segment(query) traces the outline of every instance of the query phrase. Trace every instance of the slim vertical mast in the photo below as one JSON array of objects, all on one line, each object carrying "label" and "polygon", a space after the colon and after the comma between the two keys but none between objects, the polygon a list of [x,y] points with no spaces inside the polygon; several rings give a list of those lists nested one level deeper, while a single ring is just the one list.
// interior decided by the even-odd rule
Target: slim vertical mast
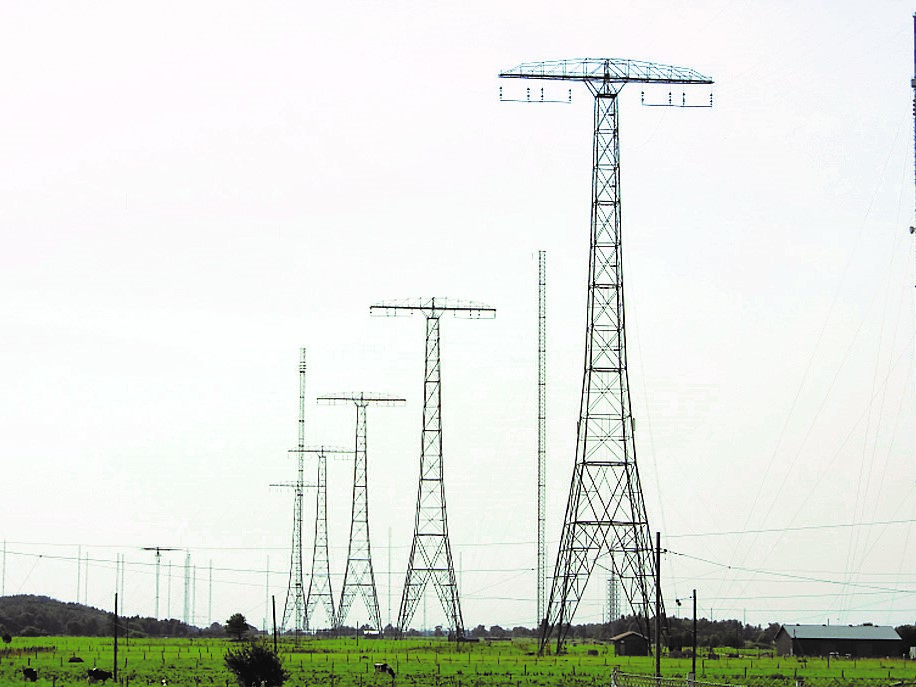
[{"label": "slim vertical mast", "polygon": [[537,627],[542,627],[545,618],[546,588],[546,551],[545,536],[546,514],[546,252],[542,250],[538,252],[538,408],[538,450],[537,473]]},{"label": "slim vertical mast", "polygon": [[287,624],[290,620],[294,624],[292,629],[299,630],[304,627],[304,611],[305,603],[303,583],[302,548],[302,518],[304,479],[305,415],[306,366],[306,349],[301,347],[299,370],[299,406],[297,460],[297,480],[294,487],[294,512],[289,581],[281,624],[285,628],[290,628]]}]

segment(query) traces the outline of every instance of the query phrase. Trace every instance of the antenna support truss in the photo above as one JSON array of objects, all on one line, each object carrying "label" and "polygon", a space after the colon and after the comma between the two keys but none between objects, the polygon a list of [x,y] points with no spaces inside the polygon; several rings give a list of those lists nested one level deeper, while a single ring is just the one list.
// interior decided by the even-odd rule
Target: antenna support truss
[{"label": "antenna support truss", "polygon": [[[685,85],[713,83],[712,79],[692,69],[635,60],[611,58],[585,58],[524,63],[498,74],[503,78],[584,82],[594,97],[594,120],[591,223],[584,368],[575,458],[563,528],[546,613],[541,619],[540,654],[556,635],[556,651],[560,652],[592,572],[601,557],[609,558],[614,573],[622,586],[642,632],[647,637],[652,618],[652,592],[656,590],[657,565],[637,465],[625,342],[624,289],[622,264],[620,170],[618,132],[618,94],[626,83]],[[659,623],[664,614],[659,597],[655,623]]]}]

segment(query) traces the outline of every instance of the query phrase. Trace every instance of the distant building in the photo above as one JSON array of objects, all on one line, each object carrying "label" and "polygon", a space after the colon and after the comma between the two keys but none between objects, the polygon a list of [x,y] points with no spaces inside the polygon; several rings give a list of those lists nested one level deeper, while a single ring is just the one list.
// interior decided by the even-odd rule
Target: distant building
[{"label": "distant building", "polygon": [[778,632],[775,639],[777,655],[802,656],[826,656],[832,654],[857,657],[872,657],[899,656],[903,650],[902,639],[892,627],[865,625],[852,626],[832,625],[783,625]]},{"label": "distant building", "polygon": [[645,656],[649,655],[649,642],[647,638],[637,632],[629,631],[610,638],[615,648],[615,656]]}]

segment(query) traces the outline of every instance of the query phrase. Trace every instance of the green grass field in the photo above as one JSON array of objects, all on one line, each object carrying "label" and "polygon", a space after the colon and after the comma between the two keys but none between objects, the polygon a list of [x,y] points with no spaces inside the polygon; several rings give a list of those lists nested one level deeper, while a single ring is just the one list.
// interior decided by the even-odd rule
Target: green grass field
[{"label": "green grass field", "polygon": [[[328,685],[332,687],[391,687],[393,681],[388,674],[374,672],[374,663],[388,663],[396,672],[395,684],[417,687],[551,687],[563,685],[607,685],[614,667],[625,673],[655,674],[653,657],[615,657],[612,647],[601,644],[570,644],[567,655],[537,657],[535,643],[521,641],[455,645],[442,640],[389,640],[321,639],[283,639],[279,646],[285,669],[292,674],[287,685]],[[916,685],[916,662],[899,659],[836,660],[765,657],[744,653],[740,656],[697,660],[697,679],[714,683],[792,685],[800,677],[810,685],[833,683],[839,685],[854,680],[878,684]],[[118,648],[119,683],[137,685],[160,684],[164,677],[170,685],[235,685],[223,662],[224,653],[235,644],[226,640],[188,639],[121,639]],[[88,667],[112,670],[114,645],[112,639],[64,638],[17,638],[0,654],[0,685],[23,685],[22,668],[28,666],[38,670],[38,685],[85,685]],[[691,659],[662,657],[662,677],[683,678],[690,671]],[[70,663],[73,656],[81,658],[83,663]]]}]

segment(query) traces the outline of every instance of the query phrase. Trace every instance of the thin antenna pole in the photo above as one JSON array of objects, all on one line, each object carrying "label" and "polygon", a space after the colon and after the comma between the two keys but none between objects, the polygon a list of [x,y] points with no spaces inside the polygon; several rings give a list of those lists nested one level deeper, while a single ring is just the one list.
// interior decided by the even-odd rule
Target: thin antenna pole
[{"label": "thin antenna pole", "polygon": [[302,347],[300,351],[300,359],[298,371],[299,389],[298,441],[297,448],[297,480],[294,487],[294,505],[292,543],[290,558],[290,574],[281,622],[284,628],[296,630],[297,636],[300,629],[308,629],[306,615],[306,602],[303,583],[302,516],[304,493],[305,406],[307,365],[306,360],[306,348]]},{"label": "thin antenna pole", "polygon": [[270,608],[270,595],[269,591],[270,575],[270,562],[269,556],[267,556],[265,572],[265,604],[264,627],[265,634],[268,630],[268,612]]},{"label": "thin antenna pole", "polygon": [[2,574],[2,577],[0,577],[0,596],[5,596],[5,583],[6,561],[6,555],[7,551],[6,546],[6,541],[4,538],[3,547]]},{"label": "thin antenna pole", "polygon": [[82,564],[81,547],[82,546],[78,545],[77,568],[77,588],[76,603],[79,604],[80,603],[81,583],[81,566]]},{"label": "thin antenna pole", "polygon": [[197,579],[196,575],[197,571],[197,566],[193,564],[192,569],[192,593],[191,616],[191,623],[192,625],[196,623],[196,585]]},{"label": "thin antenna pole", "polygon": [[85,559],[84,587],[84,593],[83,598],[85,604],[88,604],[88,587],[89,565],[89,559],[90,557],[88,549]]},{"label": "thin antenna pole", "polygon": [[[911,85],[913,89],[913,106],[914,128],[914,192],[916,192],[916,12],[913,16],[914,44],[914,75],[911,81]],[[916,220],[914,224],[910,226],[909,231],[914,238],[914,265],[916,265]],[[916,286],[916,271],[914,271],[914,286]],[[914,208],[916,208],[916,197],[914,197]]]},{"label": "thin antenna pole", "polygon": [[190,624],[190,575],[191,559],[189,550],[186,550],[185,568],[184,575],[184,610],[183,614],[185,624]]},{"label": "thin antenna pole", "polygon": [[537,493],[537,628],[541,628],[545,619],[546,587],[546,546],[545,539],[546,517],[546,251],[540,250],[538,254],[538,426]]},{"label": "thin antenna pole", "polygon": [[208,612],[207,621],[208,625],[213,622],[212,609],[212,600],[213,578],[213,571],[212,558],[209,562],[209,581],[208,604]]},{"label": "thin antenna pole", "polygon": [[387,565],[387,624],[391,625],[391,600],[392,596],[391,581],[392,570],[391,561],[391,527],[388,527],[388,534]]},{"label": "thin antenna pole", "polygon": [[117,680],[118,647],[118,625],[119,621],[118,612],[118,595],[115,591],[114,600],[114,612],[113,635],[114,644],[113,651],[113,677],[116,682]]}]

